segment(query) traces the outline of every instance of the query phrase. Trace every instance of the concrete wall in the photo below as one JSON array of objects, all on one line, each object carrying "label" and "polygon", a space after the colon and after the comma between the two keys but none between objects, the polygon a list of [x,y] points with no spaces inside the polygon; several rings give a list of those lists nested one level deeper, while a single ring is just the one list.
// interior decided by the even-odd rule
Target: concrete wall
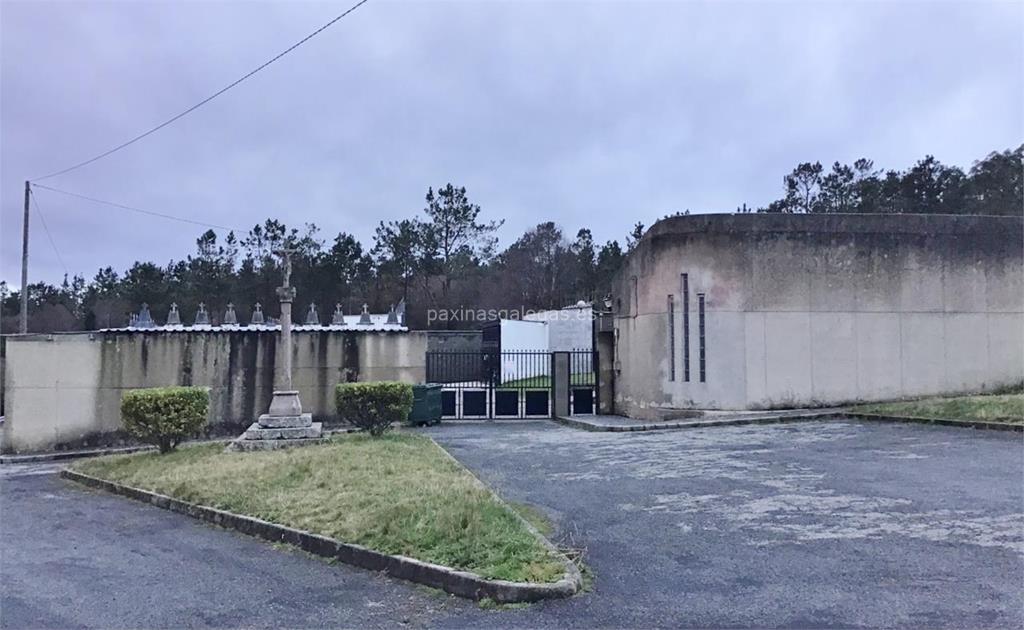
[{"label": "concrete wall", "polygon": [[[46,335],[11,336],[5,339],[3,448],[7,452],[33,451],[100,440],[99,436],[121,431],[119,404],[125,389],[174,385],[201,385],[211,387],[210,432],[221,434],[236,433],[268,408],[278,371],[279,334],[253,331],[213,332],[107,332]],[[425,333],[351,332],[294,332],[293,383],[299,392],[305,410],[312,412],[318,421],[335,421],[333,390],[336,383],[348,381],[391,380],[419,383],[425,380]]]},{"label": "concrete wall", "polygon": [[[616,409],[623,414],[651,417],[686,408],[758,408],[833,404],[957,392],[983,391],[1022,381],[1024,372],[1024,222],[1018,217],[883,215],[694,215],[663,220],[653,227],[630,256],[615,281],[617,345]],[[689,282],[690,381],[684,380],[681,276],[685,272]],[[706,382],[699,382],[698,294],[705,295]],[[674,358],[668,313],[668,295],[674,298]],[[676,362],[676,380],[671,380],[671,360]]]},{"label": "concrete wall", "polygon": [[596,347],[599,362],[597,373],[599,388],[598,412],[602,414],[613,414],[615,410],[615,381],[616,373],[614,367],[614,333],[601,332],[596,337]]},{"label": "concrete wall", "polygon": [[530,322],[522,320],[501,320],[501,352],[534,351],[540,352],[548,350],[548,325],[543,322]]},{"label": "concrete wall", "polygon": [[427,331],[427,352],[482,352],[482,332],[478,330],[454,330],[452,331]]},{"label": "concrete wall", "polygon": [[590,350],[593,345],[593,310],[590,305],[568,307],[561,309],[544,311],[528,314],[523,317],[523,321],[539,321],[546,322],[548,326],[548,350],[555,351]]}]

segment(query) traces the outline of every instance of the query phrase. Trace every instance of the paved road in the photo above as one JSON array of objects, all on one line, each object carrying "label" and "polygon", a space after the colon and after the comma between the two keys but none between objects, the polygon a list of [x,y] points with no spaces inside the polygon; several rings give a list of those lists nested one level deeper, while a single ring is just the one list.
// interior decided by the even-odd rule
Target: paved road
[{"label": "paved road", "polygon": [[58,479],[47,466],[2,466],[0,545],[0,623],[5,627],[320,627],[673,626],[840,626],[1021,627],[1024,623],[1024,523],[1020,437],[934,427],[831,422],[733,427],[644,434],[594,434],[545,423],[435,427],[426,431],[509,499],[536,504],[553,518],[562,538],[586,549],[595,574],[594,592],[566,601],[548,602],[517,610],[485,611],[467,602],[347,566],[334,565],[121,498],[85,490]]},{"label": "paved road", "polygon": [[276,547],[240,534],[206,525],[190,518],[119,497],[85,489],[55,476],[57,466],[1,466],[2,484],[0,543],[0,625],[6,628],[349,627],[420,627],[444,621],[470,626],[488,615],[471,603],[348,566],[336,566],[287,547]]},{"label": "paved road", "polygon": [[1020,435],[928,426],[830,421],[625,434],[584,432],[543,426],[437,428],[430,431],[447,449],[508,498],[543,506],[564,533],[577,532],[596,574],[595,597],[568,605],[589,622],[615,626],[681,625],[707,627],[780,626],[1024,627],[1024,529],[1021,444]]}]

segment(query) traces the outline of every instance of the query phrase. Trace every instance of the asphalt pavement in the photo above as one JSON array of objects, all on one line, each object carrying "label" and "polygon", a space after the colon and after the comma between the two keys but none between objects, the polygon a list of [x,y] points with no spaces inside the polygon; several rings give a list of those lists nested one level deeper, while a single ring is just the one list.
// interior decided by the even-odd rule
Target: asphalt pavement
[{"label": "asphalt pavement", "polygon": [[584,550],[592,573],[592,591],[571,599],[506,610],[483,610],[473,603],[364,570],[332,563],[129,500],[86,489],[56,477],[57,465],[2,465],[0,474],[0,625],[8,628],[255,627],[1024,627],[1024,497],[1020,435],[939,427],[830,421],[648,433],[588,433],[550,423],[443,425],[424,430],[507,499],[532,504],[552,518],[556,542]]}]

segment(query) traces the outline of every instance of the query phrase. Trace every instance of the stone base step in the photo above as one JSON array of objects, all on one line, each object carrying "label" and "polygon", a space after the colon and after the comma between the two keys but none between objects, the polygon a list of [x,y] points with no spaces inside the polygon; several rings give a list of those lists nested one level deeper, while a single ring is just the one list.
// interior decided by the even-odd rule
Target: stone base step
[{"label": "stone base step", "polygon": [[304,414],[293,416],[272,416],[268,414],[264,414],[260,416],[257,422],[260,428],[290,428],[311,427],[312,421],[312,413],[302,413]]},{"label": "stone base step", "polygon": [[261,426],[259,422],[255,422],[242,434],[241,439],[246,440],[283,440],[306,439],[313,439],[322,437],[322,423],[312,423],[308,426],[297,427],[265,428]]}]

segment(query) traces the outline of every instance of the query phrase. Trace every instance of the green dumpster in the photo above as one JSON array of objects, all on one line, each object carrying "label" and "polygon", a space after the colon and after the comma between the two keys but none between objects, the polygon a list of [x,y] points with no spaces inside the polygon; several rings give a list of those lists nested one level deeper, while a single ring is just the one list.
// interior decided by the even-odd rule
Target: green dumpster
[{"label": "green dumpster", "polygon": [[425,384],[427,385],[413,385],[413,391],[414,399],[412,408],[407,422],[414,426],[439,424],[441,420],[441,397],[442,385]]}]

